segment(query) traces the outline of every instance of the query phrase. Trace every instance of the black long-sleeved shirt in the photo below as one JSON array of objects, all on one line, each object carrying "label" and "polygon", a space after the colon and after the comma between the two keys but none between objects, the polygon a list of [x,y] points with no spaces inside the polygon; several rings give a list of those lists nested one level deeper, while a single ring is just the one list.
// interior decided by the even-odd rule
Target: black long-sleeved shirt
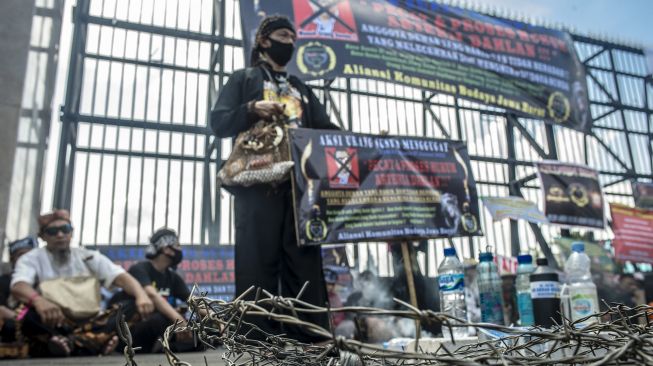
[{"label": "black long-sleeved shirt", "polygon": [[[227,83],[223,87],[211,113],[210,122],[212,129],[217,136],[222,138],[235,137],[240,133],[249,129],[260,119],[257,115],[248,111],[248,102],[262,100],[265,74],[261,66],[237,70],[232,74]],[[338,129],[338,127],[331,123],[325,109],[310,88],[295,76],[290,76],[288,79],[291,85],[301,93],[302,115],[302,126],[317,129]]]}]

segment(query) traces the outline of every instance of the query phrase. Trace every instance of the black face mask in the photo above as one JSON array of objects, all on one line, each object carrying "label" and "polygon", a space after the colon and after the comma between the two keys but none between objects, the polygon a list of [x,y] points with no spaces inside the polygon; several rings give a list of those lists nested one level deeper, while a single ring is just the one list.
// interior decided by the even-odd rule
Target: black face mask
[{"label": "black face mask", "polygon": [[288,43],[280,42],[270,38],[268,38],[271,43],[271,47],[261,49],[277,64],[281,66],[285,66],[289,62],[292,57],[294,50],[294,43]]},{"label": "black face mask", "polygon": [[174,256],[171,256],[167,254],[165,255],[167,256],[171,259],[172,263],[171,262],[171,267],[175,268],[180,264],[183,259],[183,253],[182,251],[177,249],[171,248],[175,253]]}]

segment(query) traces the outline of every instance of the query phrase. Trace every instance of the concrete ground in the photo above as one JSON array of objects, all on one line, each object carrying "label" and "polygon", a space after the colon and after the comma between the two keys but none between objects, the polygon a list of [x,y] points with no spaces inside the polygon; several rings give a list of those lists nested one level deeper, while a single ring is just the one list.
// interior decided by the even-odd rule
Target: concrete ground
[{"label": "concrete ground", "polygon": [[[123,356],[116,353],[115,355],[100,357],[80,357],[58,358],[40,358],[17,360],[0,360],[0,366],[125,366],[126,360]],[[193,366],[221,366],[225,364],[221,357],[223,352],[222,350],[212,350],[212,351],[192,353],[182,353],[178,354],[180,360],[188,363]],[[148,354],[146,355],[137,355],[134,360],[139,366],[168,366],[169,364],[163,354]]]}]

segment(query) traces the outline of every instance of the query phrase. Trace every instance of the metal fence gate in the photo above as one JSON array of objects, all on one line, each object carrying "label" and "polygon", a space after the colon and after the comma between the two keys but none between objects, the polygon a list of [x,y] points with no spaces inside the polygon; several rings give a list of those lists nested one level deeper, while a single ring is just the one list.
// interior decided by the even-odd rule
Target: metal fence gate
[{"label": "metal fence gate", "polygon": [[[208,113],[217,93],[232,71],[245,66],[242,52],[239,2],[234,0],[79,0],[74,13],[75,26],[66,97],[61,116],[62,126],[54,205],[70,209],[77,229],[75,240],[83,245],[145,243],[152,230],[164,225],[177,229],[183,244],[233,244],[232,198],[225,192],[216,192],[215,177],[219,160],[227,158],[231,141],[214,139],[208,127]],[[509,114],[504,110],[389,83],[360,79],[337,79],[313,84],[334,121],[350,131],[375,133],[384,130],[394,134],[466,139],[480,195],[521,195],[533,201],[541,202],[533,162],[545,159],[584,163],[599,170],[607,201],[632,204],[630,181],[650,181],[653,168],[653,80],[648,76],[642,50],[580,36],[573,36],[580,57],[588,69],[588,83],[594,127],[590,135]],[[490,244],[498,254],[512,256],[521,251],[549,252],[546,242],[559,235],[561,229],[507,221],[495,223],[482,211],[483,238],[451,240],[464,257],[473,256]],[[359,269],[374,265],[381,275],[391,274],[392,267],[385,243],[372,243],[347,246]],[[420,265],[432,276],[442,252],[443,240],[432,240],[427,253],[419,256]],[[595,238],[609,238],[609,231],[595,231]]]}]

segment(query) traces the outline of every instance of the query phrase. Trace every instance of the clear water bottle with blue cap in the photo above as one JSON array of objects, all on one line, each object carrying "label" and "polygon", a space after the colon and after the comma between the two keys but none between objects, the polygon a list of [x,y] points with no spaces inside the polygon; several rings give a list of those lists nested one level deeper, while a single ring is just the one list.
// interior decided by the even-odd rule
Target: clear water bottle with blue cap
[{"label": "clear water bottle with blue cap", "polygon": [[478,278],[477,280],[479,292],[481,311],[481,318],[482,322],[490,323],[500,325],[504,325],[503,299],[502,290],[502,281],[498,273],[497,267],[493,261],[494,258],[492,252],[484,252],[479,254]]},{"label": "clear water bottle with blue cap", "polygon": [[[440,297],[440,303],[441,311],[462,320],[466,320],[466,307],[464,289],[464,271],[462,263],[457,257],[455,248],[445,248],[444,253],[445,257],[438,268],[438,281]],[[443,326],[443,333],[446,338],[454,337],[456,339],[467,337],[467,327],[452,327],[453,336],[450,334],[448,327]]]},{"label": "clear water bottle with blue cap", "polygon": [[530,282],[529,276],[534,270],[532,255],[524,254],[526,255],[518,255],[518,262],[516,282],[517,303],[519,315],[519,324],[525,327],[534,325],[533,305],[532,304]]},{"label": "clear water bottle with blue cap", "polygon": [[[565,271],[567,279],[566,283],[563,287],[562,304],[566,317],[570,318],[572,321],[576,321],[598,312],[599,307],[596,285],[593,283],[591,273],[591,260],[585,252],[585,244],[582,242],[574,242],[572,245],[572,252],[565,264]],[[597,321],[597,318],[590,318],[576,324],[577,327],[583,327]]]}]

